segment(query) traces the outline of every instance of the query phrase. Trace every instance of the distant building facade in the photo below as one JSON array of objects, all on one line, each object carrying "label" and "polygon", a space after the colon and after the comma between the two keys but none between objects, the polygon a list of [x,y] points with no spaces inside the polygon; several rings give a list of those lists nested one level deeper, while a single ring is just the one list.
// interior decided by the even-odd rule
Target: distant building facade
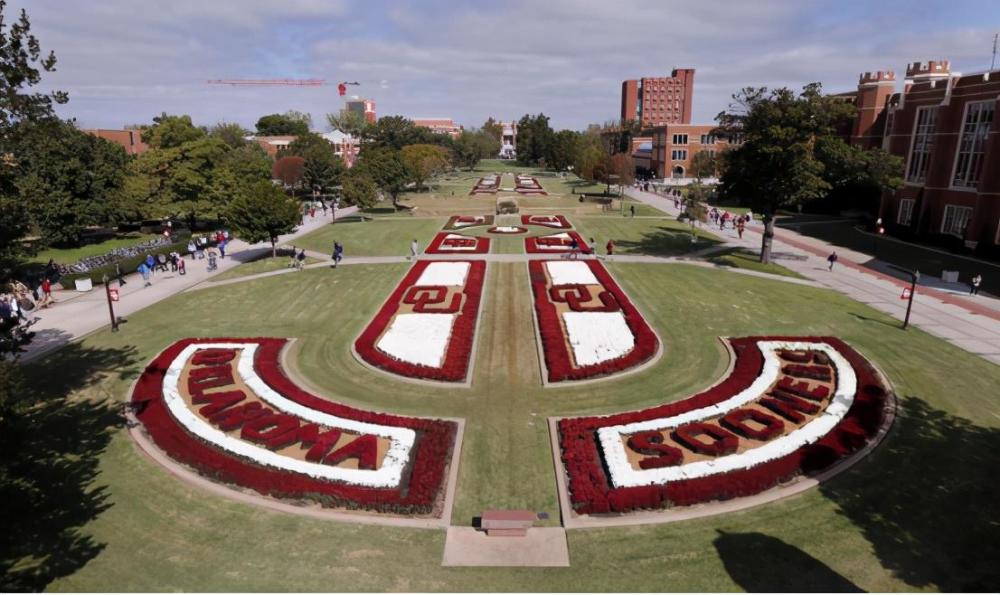
[{"label": "distant building facade", "polygon": [[[333,153],[342,159],[347,166],[351,167],[356,160],[360,148],[356,140],[352,137],[339,131],[333,131],[318,135],[330,143]],[[246,138],[257,143],[272,159],[280,158],[283,152],[297,137],[293,135],[282,135],[280,136],[251,136]]]},{"label": "distant building facade", "polygon": [[502,129],[501,136],[501,147],[499,157],[503,159],[512,159],[516,158],[517,134],[517,121],[499,123]]},{"label": "distant building facade", "polygon": [[374,124],[377,119],[376,115],[375,100],[360,98],[356,96],[346,102],[346,109],[359,115],[366,121]]},{"label": "distant building facade", "polygon": [[693,177],[690,172],[694,157],[701,152],[707,152],[716,156],[731,145],[729,140],[712,134],[715,124],[668,124],[663,126],[656,126],[651,129],[652,135],[649,159],[649,168],[653,178],[688,178]]},{"label": "distant building facade", "polygon": [[439,134],[447,134],[456,139],[461,133],[463,129],[460,125],[455,124],[453,120],[449,118],[415,118],[413,121],[415,126],[427,128],[433,132]]},{"label": "distant building facade", "polygon": [[83,129],[84,132],[115,143],[124,147],[127,154],[132,155],[138,155],[149,149],[148,145],[142,141],[140,131],[136,130],[93,129]]},{"label": "distant building facade", "polygon": [[689,124],[691,120],[695,69],[674,69],[670,77],[646,77],[636,80],[627,80],[622,83],[621,110],[621,120],[638,120],[643,129],[655,126],[661,126],[669,124]]},{"label": "distant building facade", "polygon": [[1000,255],[1000,117],[1000,70],[963,75],[951,72],[949,62],[944,60],[908,64],[902,92],[895,92],[895,74],[890,71],[862,73],[853,100],[859,111],[849,136],[851,143],[865,148],[879,147],[904,159],[904,186],[897,191],[884,193],[878,213],[890,233],[905,236],[930,238],[942,243]]}]

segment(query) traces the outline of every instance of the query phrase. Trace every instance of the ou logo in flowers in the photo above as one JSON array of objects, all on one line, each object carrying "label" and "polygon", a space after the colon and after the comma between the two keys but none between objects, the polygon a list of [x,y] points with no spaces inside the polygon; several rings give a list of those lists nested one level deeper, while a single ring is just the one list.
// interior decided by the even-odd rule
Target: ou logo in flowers
[{"label": "ou logo in flowers", "polygon": [[[723,339],[731,354],[732,370],[716,385],[690,398],[639,411],[549,420],[565,525],[600,515],[627,515],[639,510],[659,510],[759,494],[803,477],[830,471],[874,446],[891,421],[894,401],[887,382],[864,357],[836,337],[749,337]],[[282,338],[185,339],[166,348],[146,369],[132,390],[132,403],[142,427],[133,432],[144,445],[211,479],[277,499],[315,500],[329,507],[448,523],[447,494],[454,490],[462,420],[413,417],[361,410],[310,393],[286,376],[280,361],[289,341]],[[547,385],[601,381],[651,366],[664,351],[658,336],[602,263],[595,260],[542,259],[527,262],[543,382]],[[411,380],[461,388],[470,385],[487,261],[468,257],[460,260],[416,261],[351,347],[357,359],[375,371]],[[563,217],[523,217],[521,225],[563,228],[568,222]],[[475,249],[481,239],[443,238],[437,248]],[[493,217],[453,218],[449,225],[493,226]]]}]

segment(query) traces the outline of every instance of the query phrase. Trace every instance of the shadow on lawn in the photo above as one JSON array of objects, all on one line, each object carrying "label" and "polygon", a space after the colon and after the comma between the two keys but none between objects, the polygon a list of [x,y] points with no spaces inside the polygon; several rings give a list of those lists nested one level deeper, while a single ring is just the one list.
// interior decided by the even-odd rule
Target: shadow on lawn
[{"label": "shadow on lawn", "polygon": [[705,249],[721,243],[717,240],[698,235],[697,243],[691,244],[691,234],[687,231],[680,231],[664,227],[658,227],[654,231],[645,233],[639,241],[614,239],[617,249],[625,252],[661,256],[674,256]]},{"label": "shadow on lawn", "polygon": [[93,399],[69,398],[68,393],[94,385],[110,375],[135,375],[138,367],[134,348],[116,349],[96,349],[84,347],[77,343],[65,347],[41,365],[25,367],[25,386],[36,405],[20,414],[4,420],[0,435],[0,525],[0,591],[41,591],[55,579],[75,572],[103,550],[104,544],[96,542],[85,532],[85,526],[110,507],[106,486],[94,485],[99,473],[99,460],[114,433],[123,423],[117,396],[103,394]]},{"label": "shadow on lawn", "polygon": [[[851,472],[820,486],[822,493],[838,505],[841,513],[861,529],[884,567],[915,589],[933,588],[942,591],[1000,591],[1000,474],[997,469],[1000,458],[1000,430],[977,426],[965,419],[931,408],[921,398],[910,396],[900,401],[899,416],[885,443]],[[995,391],[997,387],[986,384],[984,390]]]},{"label": "shadow on lawn", "polygon": [[713,542],[726,570],[734,582],[747,592],[864,592],[859,587],[820,561],[799,549],[777,538],[760,533],[729,533],[719,530],[719,535]]}]

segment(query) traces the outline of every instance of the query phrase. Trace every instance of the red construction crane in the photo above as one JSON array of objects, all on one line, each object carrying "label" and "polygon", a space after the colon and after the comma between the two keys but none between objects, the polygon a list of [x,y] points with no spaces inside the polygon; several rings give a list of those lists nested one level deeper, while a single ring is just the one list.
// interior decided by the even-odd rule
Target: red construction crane
[{"label": "red construction crane", "polygon": [[[209,84],[222,84],[235,86],[239,85],[274,86],[282,85],[291,86],[324,86],[328,84],[325,79],[215,79],[206,81]],[[345,81],[337,84],[339,96],[344,96],[348,85],[355,86],[361,85],[358,81],[350,82]]]}]

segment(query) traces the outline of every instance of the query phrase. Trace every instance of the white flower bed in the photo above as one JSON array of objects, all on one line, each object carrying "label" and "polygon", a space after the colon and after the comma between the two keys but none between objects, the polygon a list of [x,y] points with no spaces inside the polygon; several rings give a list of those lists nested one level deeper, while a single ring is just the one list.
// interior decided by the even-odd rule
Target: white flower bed
[{"label": "white flower bed", "polygon": [[562,318],[567,330],[568,337],[577,367],[596,364],[623,356],[634,348],[635,340],[622,312],[570,312],[562,313]]},{"label": "white flower bed", "polygon": [[476,216],[473,221],[466,221],[456,220],[453,225],[455,227],[462,227],[476,225],[481,224],[485,222],[485,217],[481,216]]},{"label": "white flower bed", "polygon": [[[443,243],[438,249],[440,250],[455,251],[455,252],[462,251],[474,251],[478,248],[476,244],[469,246],[463,246],[447,245]],[[449,234],[445,237],[445,241],[452,239],[476,239],[458,234]]]},{"label": "white flower bed", "polygon": [[[857,388],[857,379],[851,364],[835,349],[827,343],[762,341],[758,344],[764,356],[764,363],[761,375],[746,389],[722,402],[675,416],[630,424],[602,428],[598,430],[599,440],[615,487],[628,487],[665,484],[671,481],[694,478],[749,468],[789,455],[803,446],[817,441],[830,432],[844,417],[852,405]],[[786,350],[818,350],[829,356],[836,370],[836,387],[828,407],[809,423],[785,435],[745,452],[677,466],[643,470],[632,469],[621,437],[643,431],[671,429],[687,423],[717,417],[758,399],[778,379],[781,364],[777,351]]]},{"label": "white flower bed", "polygon": [[377,348],[395,358],[407,362],[436,368],[441,366],[444,357],[455,314],[411,313],[395,315],[391,325],[376,344]]},{"label": "white flower bed", "polygon": [[[378,425],[346,419],[308,408],[276,392],[256,373],[253,364],[257,343],[200,343],[187,346],[169,366],[163,381],[164,400],[172,416],[191,433],[213,445],[266,466],[308,475],[315,478],[334,480],[354,485],[382,488],[399,486],[403,469],[409,460],[416,433],[411,429]],[[349,469],[305,461],[286,456],[229,435],[204,421],[191,410],[180,394],[179,385],[181,375],[186,363],[198,350],[215,349],[242,349],[238,366],[239,375],[254,393],[279,413],[287,413],[311,422],[357,434],[372,434],[390,439],[390,446],[378,470]]]},{"label": "white flower bed", "polygon": [[523,228],[514,226],[500,226],[496,227],[492,230],[496,233],[518,233],[524,230]]},{"label": "white flower bed", "polygon": [[417,286],[464,286],[466,277],[470,266],[470,262],[433,262],[428,265],[414,284]]},{"label": "white flower bed", "polygon": [[[549,245],[538,242],[535,245],[538,250],[547,250],[563,252],[567,250],[567,245]],[[542,237],[549,238],[553,238],[561,240],[570,240],[571,236],[565,232]]]},{"label": "white flower bed", "polygon": [[587,285],[598,285],[600,284],[586,262],[559,261],[561,262],[546,262],[545,265],[553,286],[558,285],[576,284]]}]

